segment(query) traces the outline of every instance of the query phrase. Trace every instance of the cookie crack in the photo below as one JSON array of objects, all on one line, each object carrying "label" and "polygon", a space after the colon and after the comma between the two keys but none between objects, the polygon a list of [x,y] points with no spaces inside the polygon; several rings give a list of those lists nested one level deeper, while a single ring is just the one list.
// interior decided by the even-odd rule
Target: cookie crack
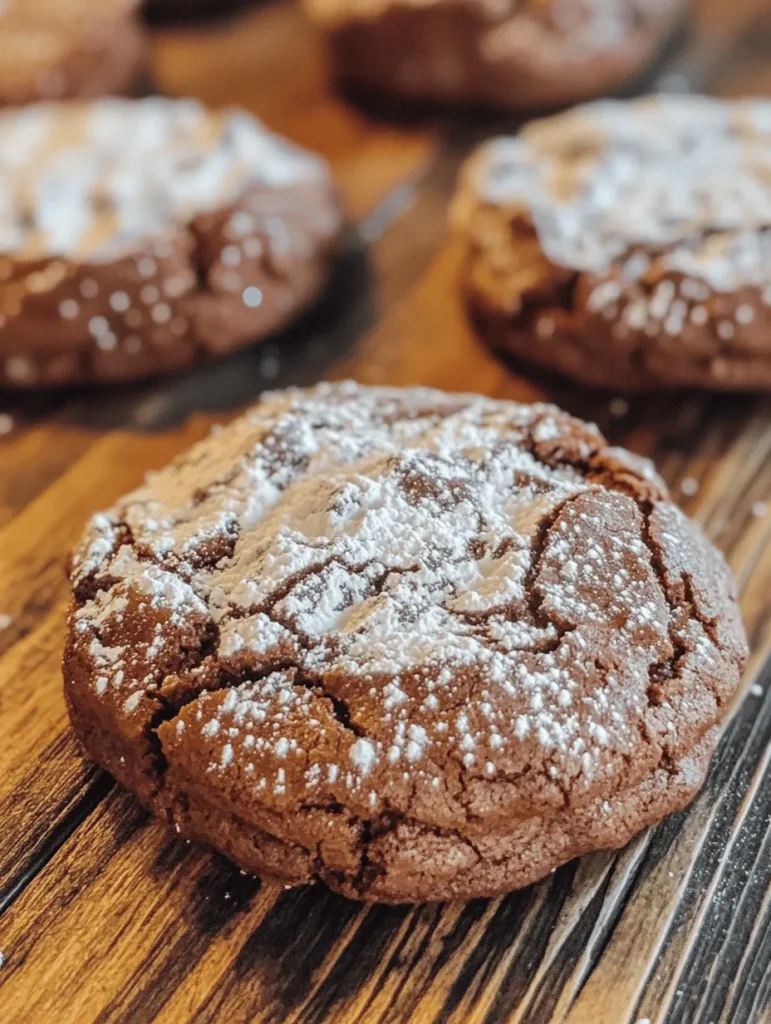
[{"label": "cookie crack", "polygon": [[642,522],[641,537],[648,550],[650,563],[669,611],[667,627],[669,642],[673,652],[669,659],[649,666],[649,681],[647,691],[649,705],[654,706],[662,702],[656,696],[654,688],[665,679],[676,677],[681,663],[687,655],[687,648],[675,625],[677,615],[683,612],[683,607],[673,594],[667,578],[667,569],[662,548],[652,535],[651,522],[654,506],[649,502],[638,502]]},{"label": "cookie crack", "polygon": [[719,624],[717,620],[704,614],[696,599],[695,590],[692,576],[684,570],[681,574],[685,601],[690,609],[692,618],[698,621],[715,647],[721,649],[718,634]]},{"label": "cookie crack", "polygon": [[[72,587],[76,605],[80,607],[89,601],[94,599],[101,589],[108,591],[121,581],[119,577],[98,575],[101,564],[94,568],[84,576]],[[113,525],[116,537],[107,565],[117,553],[122,546],[129,546],[135,552],[133,532],[129,524],[122,520]],[[70,576],[73,572],[71,560],[70,565]],[[148,564],[156,564],[152,562]]]},{"label": "cookie crack", "polygon": [[318,696],[328,701],[337,722],[347,731],[359,738],[366,738],[368,734],[359,724],[353,721],[349,704],[338,695],[327,689],[320,680],[305,680],[298,676],[298,683],[309,689]]},{"label": "cookie crack", "polygon": [[[479,863],[483,862],[484,856],[473,840],[459,829],[452,829],[425,822],[398,812],[389,812],[385,815],[372,819],[357,819],[357,823],[360,827],[359,840],[361,847],[358,871],[350,882],[351,887],[361,899],[371,889],[376,879],[386,874],[386,869],[373,858],[371,851],[374,844],[390,834],[394,833],[403,825],[415,829],[421,833],[439,838],[449,838],[457,840],[470,849]],[[320,857],[321,863],[320,874],[322,878],[326,867]]]},{"label": "cookie crack", "polygon": [[581,499],[583,493],[570,495],[549,512],[539,523],[532,545],[532,559],[524,580],[523,587],[529,613],[534,624],[542,628],[553,626],[557,632],[557,647],[566,634],[574,631],[575,627],[566,627],[544,612],[543,607],[545,595],[537,592],[540,574],[548,543],[550,532],[566,509]]}]

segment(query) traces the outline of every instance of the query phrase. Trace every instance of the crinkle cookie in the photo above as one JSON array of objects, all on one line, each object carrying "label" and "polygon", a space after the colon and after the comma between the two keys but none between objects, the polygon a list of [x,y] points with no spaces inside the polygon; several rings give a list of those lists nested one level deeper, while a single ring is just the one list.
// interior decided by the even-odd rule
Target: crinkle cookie
[{"label": "crinkle cookie", "polygon": [[326,162],[273,133],[244,110],[210,111],[195,101],[152,98],[140,100],[105,99],[87,104],[42,104],[0,113],[0,384],[28,388],[83,381],[120,381],[178,369],[231,352],[265,336],[296,316],[324,289],[338,248],[343,216]]},{"label": "crinkle cookie", "polygon": [[483,335],[500,350],[594,386],[633,390],[693,387],[720,389],[771,389],[771,102],[763,100],[727,102],[701,97],[661,98],[628,102],[601,102],[528,125],[517,137],[493,139],[471,157],[462,174],[453,215],[467,250],[463,284],[474,319]]},{"label": "crinkle cookie", "polygon": [[671,500],[649,462],[608,445],[596,429],[556,409],[425,390],[371,389],[344,383],[269,395],[247,414],[198,445],[91,522],[71,561],[73,600],[64,670],[70,717],[88,753],[182,835],[211,843],[247,871],[290,885],[319,881],[353,898],[389,903],[492,895],[527,885],[578,854],[624,845],[635,833],[690,801],[702,783],[727,703],[737,686],[746,651],[731,576],[722,558]]},{"label": "crinkle cookie", "polygon": [[685,0],[303,0],[307,14],[329,37],[336,74],[343,85],[406,100],[524,108],[551,107],[607,93],[634,76],[648,63],[685,8]]},{"label": "crinkle cookie", "polygon": [[137,17],[138,0],[1,0],[0,9],[0,105],[20,105],[44,99],[90,98],[106,94],[131,93],[144,69],[146,60],[146,41]]}]

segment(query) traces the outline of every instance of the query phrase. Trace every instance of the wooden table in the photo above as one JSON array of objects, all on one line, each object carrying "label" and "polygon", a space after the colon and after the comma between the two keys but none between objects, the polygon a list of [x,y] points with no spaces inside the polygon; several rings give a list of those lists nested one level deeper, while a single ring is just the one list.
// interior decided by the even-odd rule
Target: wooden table
[{"label": "wooden table", "polygon": [[[771,1021],[771,777],[771,412],[769,398],[684,395],[619,403],[551,381],[518,375],[495,361],[469,332],[452,286],[459,255],[445,234],[445,212],[457,164],[472,142],[500,125],[447,118],[404,126],[369,117],[329,91],[321,48],[293,3],[282,1],[215,25],[155,30],[154,67],[159,90],[248,105],[279,130],[329,156],[356,226],[329,297],[302,324],[277,341],[182,379],[113,392],[64,394],[23,401],[0,395],[0,411],[12,414],[15,429],[0,442],[0,612],[13,620],[0,634],[0,913],[0,1021],[4,1024],[239,1022],[495,1024],[502,1021],[598,1024]],[[67,591],[63,568],[68,550],[94,506],[107,504],[218,421],[230,418],[264,388],[345,375],[367,382],[420,383],[528,400],[547,397],[598,423],[612,439],[654,457],[679,498],[726,553],[737,575],[753,656],[706,786],[692,806],[615,854],[599,854],[562,868],[542,884],[500,900],[407,908],[361,907],[316,888],[286,891],[264,887],[213,854],[170,837],[102,774],[80,758],[67,725],[59,669]],[[766,0],[703,0],[647,87],[703,89],[725,95],[771,92],[771,13]]]}]

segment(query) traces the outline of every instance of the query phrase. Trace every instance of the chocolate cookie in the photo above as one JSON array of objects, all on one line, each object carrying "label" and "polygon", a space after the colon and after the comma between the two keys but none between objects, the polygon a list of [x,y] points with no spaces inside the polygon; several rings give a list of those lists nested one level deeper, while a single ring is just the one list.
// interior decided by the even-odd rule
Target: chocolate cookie
[{"label": "chocolate cookie", "polygon": [[0,5],[0,105],[21,105],[43,99],[85,98],[131,92],[145,66],[146,52],[145,40],[136,15],[138,0],[4,0]]},{"label": "chocolate cookie", "polygon": [[608,92],[635,75],[650,59],[685,7],[685,0],[304,0],[306,12],[329,36],[336,74],[343,85],[409,100],[528,108],[556,106]]},{"label": "chocolate cookie", "polygon": [[70,717],[88,753],[183,835],[210,842],[246,870],[293,886],[318,880],[351,897],[390,903],[491,895],[529,884],[578,854],[623,845],[634,833],[688,802],[702,783],[726,703],[737,685],[746,650],[731,578],[721,557],[671,501],[649,462],[607,445],[597,430],[547,405],[530,406],[428,390],[369,389],[343,384],[269,395],[250,412],[200,444],[91,523],[71,562],[74,596],[64,670]]},{"label": "chocolate cookie", "polygon": [[269,131],[244,111],[210,112],[194,101],[153,98],[138,101],[104,100],[88,104],[39,105],[0,114],[0,382],[24,388],[86,380],[124,380],[178,368],[232,351],[278,328],[314,299],[326,283],[341,229],[342,214],[326,163]]},{"label": "chocolate cookie", "polygon": [[496,347],[594,386],[633,390],[690,386],[726,389],[770,389],[771,381],[771,101],[724,102],[700,97],[661,98],[629,102],[600,102],[528,126],[516,137],[493,140],[473,155],[463,172],[453,215],[468,248],[463,282],[473,315],[483,335]]}]

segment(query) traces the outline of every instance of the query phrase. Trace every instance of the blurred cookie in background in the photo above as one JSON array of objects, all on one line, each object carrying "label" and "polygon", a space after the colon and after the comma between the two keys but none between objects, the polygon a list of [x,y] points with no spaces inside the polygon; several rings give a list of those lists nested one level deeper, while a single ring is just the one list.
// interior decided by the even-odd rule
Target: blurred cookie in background
[{"label": "blurred cookie in background", "polygon": [[702,97],[661,97],[629,102],[601,102],[528,125],[518,136],[495,139],[481,147],[464,166],[453,216],[467,250],[463,283],[472,315],[482,334],[495,348],[593,386],[634,390],[680,387],[771,390],[771,100],[727,102]]},{"label": "blurred cookie in background", "polygon": [[406,100],[528,108],[553,107],[609,92],[633,77],[647,64],[686,7],[685,0],[303,0],[307,13],[329,36],[337,78],[344,86]]},{"label": "blurred cookie in background", "polygon": [[188,20],[202,18],[210,18],[230,15],[248,4],[251,0],[145,0],[144,11],[149,20],[154,21],[175,20]]},{"label": "blurred cookie in background", "polygon": [[90,98],[102,95],[131,93],[146,67],[145,37],[137,16],[138,0],[0,0],[0,105],[21,105],[44,99]]},{"label": "blurred cookie in background", "polygon": [[174,370],[230,352],[286,324],[324,288],[337,246],[343,218],[328,167],[322,159],[273,134],[246,111],[211,112],[194,100],[169,100],[156,97],[140,100],[105,99],[88,104],[42,104],[0,113],[0,384],[29,388],[81,381],[119,381]]}]

